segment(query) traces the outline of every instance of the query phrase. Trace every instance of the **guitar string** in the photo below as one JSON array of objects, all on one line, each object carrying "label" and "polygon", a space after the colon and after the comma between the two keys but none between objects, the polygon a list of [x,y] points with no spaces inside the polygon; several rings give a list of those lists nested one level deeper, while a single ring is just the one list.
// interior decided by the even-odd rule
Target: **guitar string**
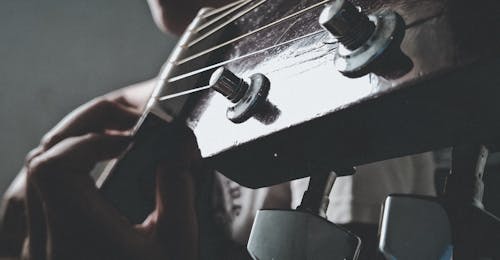
[{"label": "guitar string", "polygon": [[[262,53],[271,49],[285,45],[301,39],[307,38],[315,35],[321,33],[326,33],[322,29],[317,31],[313,32],[284,42],[274,45],[258,50],[239,56],[228,60],[204,67],[200,69],[191,71],[168,79],[168,82],[171,83],[203,72],[222,66],[232,62],[252,56],[257,54]],[[332,44],[337,42],[328,42]]]},{"label": "guitar string", "polygon": [[160,97],[157,98],[158,101],[166,101],[166,100],[190,94],[204,90],[211,88],[211,85],[206,85],[206,86],[195,88],[168,95],[167,95]]},{"label": "guitar string", "polygon": [[204,34],[193,40],[186,45],[189,47],[191,47],[223,28],[227,25],[238,19],[254,9],[266,2],[268,0],[262,0],[233,16],[229,19],[228,20],[209,31]]},{"label": "guitar string", "polygon": [[[324,32],[323,30],[319,30],[312,33],[307,34],[282,43],[267,47],[263,49],[252,52],[235,58],[218,63],[208,66],[198,70],[169,79],[167,83],[170,83],[204,72],[238,60],[254,55],[265,52],[265,51],[285,45],[301,39],[307,38]],[[206,86],[194,88],[189,90],[183,91],[176,93],[163,96],[157,98],[158,101],[165,101],[173,98],[182,96],[209,89],[212,85],[206,85]],[[329,44],[336,43],[334,42],[330,42]]]},{"label": "guitar string", "polygon": [[[320,30],[297,38],[275,45],[250,53],[237,57],[227,61],[225,61],[196,70],[176,76],[169,79],[169,82],[173,82],[201,73],[219,66],[221,66],[237,60],[251,56],[268,50],[275,47],[290,43],[290,42],[311,36],[319,33],[324,31]],[[405,26],[405,30],[427,21],[430,19],[438,17],[442,14],[440,13],[430,15],[430,16],[410,23]],[[188,61],[181,60],[177,62],[176,61],[175,65],[179,65]],[[334,44],[338,41],[332,41],[334,42],[329,42],[329,44]]]},{"label": "guitar string", "polygon": [[[311,37],[324,31],[320,30],[296,38],[282,43],[267,47],[263,49],[259,50],[225,61],[208,66],[198,70],[193,71],[168,79],[169,84],[170,83],[189,77],[232,62],[264,52],[273,48],[285,45],[304,38]],[[248,33],[234,39],[229,41],[234,41],[238,38],[241,39],[252,34],[264,29],[275,25],[285,21],[321,5],[331,0],[324,0],[285,17],[270,23],[266,25]],[[188,90],[156,98],[159,101],[166,101],[166,100],[186,95],[205,90],[211,87],[210,85],[206,85],[206,86],[195,88]],[[177,62],[176,65],[183,64],[181,63]],[[225,44],[230,44],[226,42]],[[262,2],[267,0],[263,0]]]},{"label": "guitar string", "polygon": [[193,31],[196,33],[198,33],[203,30],[215,23],[226,17],[237,10],[251,2],[251,0],[244,0],[244,1],[230,9],[223,13],[206,22],[198,27]]},{"label": "guitar string", "polygon": [[[206,67],[173,77],[167,80],[170,83],[192,76],[224,65],[241,59],[249,57],[286,44],[305,38],[313,36],[325,31],[320,30],[315,32],[302,36],[296,38],[279,44],[267,47],[263,49],[259,50],[228,60],[211,65]],[[207,86],[200,87],[185,91],[164,96],[158,98],[159,101],[164,101],[173,98],[181,96],[208,89],[211,86],[207,85]],[[416,24],[410,23],[405,26],[405,29],[411,28]],[[439,13],[436,15],[431,15],[430,18],[434,18],[440,15]],[[325,1],[315,4],[320,6],[323,2],[327,2],[329,1]],[[315,5],[308,7],[311,9],[315,7]],[[333,44],[337,42],[335,41],[333,42],[329,42],[329,44]],[[421,19],[425,21],[429,19],[427,19]],[[304,9],[298,12],[306,10]]]},{"label": "guitar string", "polygon": [[271,27],[297,16],[310,10],[318,7],[332,0],[324,0],[315,4],[284,17],[277,20],[261,27],[232,39],[215,46],[211,47],[207,49],[175,62],[175,65],[180,65],[187,62],[207,54],[235,42],[247,37],[263,30]]},{"label": "guitar string", "polygon": [[250,1],[248,0],[237,0],[239,1],[235,1],[228,4],[215,9],[211,10],[207,12],[200,17],[203,19],[205,19],[211,16],[215,15],[228,9],[245,1]]}]

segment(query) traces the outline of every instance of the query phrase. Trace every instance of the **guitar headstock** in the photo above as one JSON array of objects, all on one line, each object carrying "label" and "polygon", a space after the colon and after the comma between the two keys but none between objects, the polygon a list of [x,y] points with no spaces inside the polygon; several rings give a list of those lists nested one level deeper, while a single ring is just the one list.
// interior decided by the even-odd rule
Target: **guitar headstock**
[{"label": "guitar headstock", "polygon": [[[318,171],[339,169],[446,146],[458,139],[465,129],[459,119],[441,122],[440,118],[452,116],[461,100],[469,90],[467,84],[477,78],[480,73],[492,73],[499,67],[484,61],[493,54],[497,55],[498,33],[487,43],[481,43],[481,49],[469,41],[469,27],[485,26],[489,20],[481,16],[484,8],[468,8],[462,0],[452,4],[447,1],[353,1],[363,12],[346,1],[296,0],[241,0],[219,9],[202,10],[183,36],[160,76],[161,80],[149,107],[165,118],[177,118],[184,121],[194,131],[203,157],[218,170],[246,186],[260,187],[310,175]],[[499,80],[495,78],[483,87],[498,93],[492,86]],[[477,20],[465,21],[456,18],[467,13]],[[499,5],[491,1],[489,8],[500,10]],[[449,92],[456,94],[447,100]]]}]

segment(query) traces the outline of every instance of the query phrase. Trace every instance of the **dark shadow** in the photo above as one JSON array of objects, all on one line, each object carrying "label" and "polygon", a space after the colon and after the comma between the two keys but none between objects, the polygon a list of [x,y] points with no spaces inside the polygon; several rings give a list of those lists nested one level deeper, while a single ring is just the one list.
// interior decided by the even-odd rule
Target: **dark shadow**
[{"label": "dark shadow", "polygon": [[276,121],[276,120],[279,116],[281,113],[281,111],[267,99],[259,106],[259,107],[256,111],[253,117],[263,124],[267,125],[271,124]]},{"label": "dark shadow", "polygon": [[406,55],[398,48],[394,48],[391,50],[386,52],[383,56],[379,57],[379,61],[376,62],[373,67],[374,69],[374,73],[387,79],[395,79],[400,77],[406,74],[413,69],[413,63],[411,59]]}]

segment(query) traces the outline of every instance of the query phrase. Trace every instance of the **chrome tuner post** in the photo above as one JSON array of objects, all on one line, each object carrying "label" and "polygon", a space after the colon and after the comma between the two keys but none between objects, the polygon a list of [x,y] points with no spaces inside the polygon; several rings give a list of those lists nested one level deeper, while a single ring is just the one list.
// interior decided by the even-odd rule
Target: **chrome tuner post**
[{"label": "chrome tuner post", "polygon": [[213,89],[220,93],[235,105],[228,108],[226,115],[228,119],[235,123],[242,123],[257,113],[258,109],[266,100],[270,87],[270,82],[268,78],[262,74],[258,73],[250,76],[250,83],[248,83],[243,79],[240,78],[229,70],[223,67],[220,67],[212,74],[209,83],[212,89]]},{"label": "chrome tuner post", "polygon": [[384,10],[376,12],[368,16],[357,9],[358,8],[346,0],[336,0],[326,5],[319,18],[320,25],[334,37],[338,40],[339,46],[334,57],[334,63],[339,72],[348,77],[359,77],[367,74],[371,72],[378,74],[382,74],[386,73],[388,66],[392,69],[396,66],[406,72],[412,67],[411,61],[401,52],[400,47],[401,42],[404,36],[405,26],[403,19],[395,12],[388,10]]}]

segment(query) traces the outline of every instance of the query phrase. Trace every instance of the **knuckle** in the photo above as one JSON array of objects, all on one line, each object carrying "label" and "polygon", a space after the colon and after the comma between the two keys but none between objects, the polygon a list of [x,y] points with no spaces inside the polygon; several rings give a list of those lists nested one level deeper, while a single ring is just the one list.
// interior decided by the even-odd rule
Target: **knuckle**
[{"label": "knuckle", "polygon": [[24,159],[25,165],[29,164],[29,163],[34,157],[38,155],[39,151],[39,148],[38,147],[34,149],[29,152],[28,153],[25,157],[25,161]]},{"label": "knuckle", "polygon": [[15,194],[7,192],[3,195],[3,201],[7,204],[16,203],[14,202],[18,201],[18,197],[15,196]]},{"label": "knuckle", "polygon": [[128,103],[128,100],[122,95],[114,95],[112,96],[107,96],[106,98],[113,102],[113,103],[126,104]]},{"label": "knuckle", "polygon": [[42,169],[46,168],[47,164],[48,163],[44,160],[40,160],[40,159],[36,157],[31,160],[30,161],[27,166],[29,175],[31,175],[42,170]]},{"label": "knuckle", "polygon": [[25,185],[18,187],[18,190],[14,190],[8,189],[5,193],[3,197],[3,200],[7,203],[17,203],[24,200],[25,196]]},{"label": "knuckle", "polygon": [[39,156],[34,158],[29,162],[29,163],[27,167],[28,169],[27,171],[29,180],[30,179],[38,179],[40,175],[41,176],[47,176],[50,171],[54,168],[56,164],[56,160],[54,159],[48,159],[44,157]]},{"label": "knuckle", "polygon": [[94,100],[94,106],[99,110],[105,110],[103,111],[115,109],[117,106],[116,102],[106,97],[99,97]]},{"label": "knuckle", "polygon": [[101,135],[97,133],[91,132],[92,133],[88,133],[84,135],[83,136],[83,140],[88,141],[94,141],[100,137]]},{"label": "knuckle", "polygon": [[42,147],[47,147],[54,143],[55,142],[61,139],[61,135],[58,133],[52,133],[48,132],[50,133],[45,134],[42,138],[40,143]]},{"label": "knuckle", "polygon": [[52,139],[53,133],[52,135],[49,131],[48,133],[44,134],[40,141],[41,144],[43,145],[49,142],[50,139]]},{"label": "knuckle", "polygon": [[6,194],[4,198],[4,202],[7,207],[7,211],[9,211],[10,208],[10,211],[15,210],[20,207],[23,206],[24,202],[24,198],[20,197],[21,196],[16,196],[13,194]]},{"label": "knuckle", "polygon": [[122,115],[123,111],[122,105],[121,105],[116,101],[109,98],[104,97],[100,97],[97,102],[94,108],[100,115],[101,116],[103,120],[114,120]]}]

